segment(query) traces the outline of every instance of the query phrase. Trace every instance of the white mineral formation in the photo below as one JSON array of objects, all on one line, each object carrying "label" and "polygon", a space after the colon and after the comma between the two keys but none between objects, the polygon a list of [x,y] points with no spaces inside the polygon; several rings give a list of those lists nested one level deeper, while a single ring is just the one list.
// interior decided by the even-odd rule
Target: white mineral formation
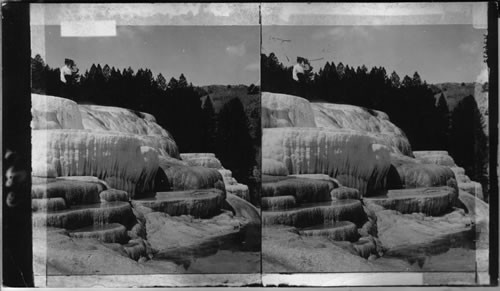
[{"label": "white mineral formation", "polygon": [[387,115],[383,112],[350,105],[326,103],[311,103],[303,98],[291,95],[263,92],[262,95],[262,128],[290,127],[321,127],[339,129],[346,129],[358,131],[377,139],[379,143],[395,149],[395,151],[400,152],[408,156],[412,156],[411,146],[403,131],[392,123],[390,121]]},{"label": "white mineral formation", "polygon": [[155,176],[159,166],[157,151],[150,147],[143,146],[143,142],[136,135],[113,132],[93,132],[84,130],[56,129],[57,130],[32,131],[32,175],[42,177],[79,176],[94,176],[106,181],[111,187],[129,192],[132,196],[137,191],[147,191]]},{"label": "white mineral formation", "polygon": [[390,167],[390,149],[383,145],[377,144],[373,138],[360,132],[322,128],[266,128],[263,130],[262,149],[263,159],[270,159],[282,162],[290,174],[326,174],[337,179],[343,185],[359,189],[363,196],[367,192],[385,189],[386,177]]},{"label": "white mineral formation", "polygon": [[414,151],[413,153],[416,159],[420,160],[422,162],[452,167],[456,166],[455,162],[451,156],[450,157],[447,151]]},{"label": "white mineral formation", "polygon": [[286,176],[289,174],[287,168],[283,162],[278,161],[271,159],[263,158],[262,161],[262,173],[266,175],[279,176]]},{"label": "white mineral formation", "polygon": [[94,132],[119,132],[127,134],[133,134],[143,141],[143,145],[152,147],[158,150],[161,155],[179,158],[179,154],[177,146],[171,135],[167,131],[157,124],[155,119],[152,115],[145,113],[122,108],[91,105],[79,105],[73,101],[63,98],[51,96],[32,94],[32,110],[33,116],[32,125],[32,129],[36,130],[45,129],[85,129]]},{"label": "white mineral formation", "polygon": [[361,107],[341,104],[323,103],[311,103],[316,124],[319,127],[343,129],[349,129],[369,133],[378,136],[380,139],[379,143],[396,148],[404,154],[412,156],[411,146],[404,132],[390,121],[388,117],[384,112],[366,109]]},{"label": "white mineral formation", "polygon": [[80,111],[84,128],[93,131],[111,131],[137,135],[143,142],[146,145],[157,149],[162,156],[170,156],[175,158],[179,158],[179,154],[177,146],[171,135],[167,131],[157,124],[155,119],[152,115],[123,108],[91,105],[78,105]]},{"label": "white mineral formation", "polygon": [[82,118],[77,103],[68,99],[58,97],[36,94],[32,94],[31,98],[33,119],[31,125],[32,129],[83,129]]},{"label": "white mineral formation", "polygon": [[303,98],[290,95],[265,92],[263,92],[261,97],[262,113],[262,125],[264,128],[283,127],[316,127],[313,111],[309,102]]},{"label": "white mineral formation", "polygon": [[107,182],[111,187],[129,192],[132,197],[136,190],[140,192],[151,190],[154,179],[159,166],[159,159],[178,160],[179,156],[177,145],[169,133],[158,125],[152,115],[122,108],[87,105],[79,105],[73,101],[67,99],[51,96],[32,94],[32,111],[33,115],[32,126],[33,131],[32,140],[32,158],[33,176],[46,177],[79,176],[95,176]]},{"label": "white mineral formation", "polygon": [[217,169],[221,175],[222,175],[225,187],[227,193],[233,194],[239,197],[248,201],[250,200],[250,198],[248,186],[237,182],[237,180],[232,176],[232,172],[229,170],[224,168],[221,163],[216,157],[214,153],[183,153],[180,155],[183,161],[187,162],[188,165],[193,166],[199,166],[213,169]]},{"label": "white mineral formation", "polygon": [[458,188],[463,191],[467,192],[483,200],[484,198],[482,187],[480,183],[473,181],[465,174],[465,170],[462,168],[457,166],[453,158],[449,155],[447,151],[414,151],[415,156],[419,161],[431,164],[435,164],[449,167],[453,172],[458,185]]},{"label": "white mineral formation", "polygon": [[79,105],[78,108],[82,116],[82,121],[85,129],[88,129],[98,131],[115,131],[131,133],[143,135],[159,135],[171,137],[168,132],[156,123],[156,119],[150,114],[117,107],[90,105]]}]

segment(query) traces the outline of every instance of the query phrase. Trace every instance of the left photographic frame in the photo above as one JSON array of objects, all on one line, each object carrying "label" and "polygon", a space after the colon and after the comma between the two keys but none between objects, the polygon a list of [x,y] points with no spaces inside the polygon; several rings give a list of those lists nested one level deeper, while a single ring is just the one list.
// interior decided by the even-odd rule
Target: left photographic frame
[{"label": "left photographic frame", "polygon": [[36,287],[57,287],[200,286],[221,285],[242,286],[260,284],[261,263],[260,198],[260,35],[259,5],[211,4],[31,4],[30,9],[31,48],[32,176],[33,265]]}]

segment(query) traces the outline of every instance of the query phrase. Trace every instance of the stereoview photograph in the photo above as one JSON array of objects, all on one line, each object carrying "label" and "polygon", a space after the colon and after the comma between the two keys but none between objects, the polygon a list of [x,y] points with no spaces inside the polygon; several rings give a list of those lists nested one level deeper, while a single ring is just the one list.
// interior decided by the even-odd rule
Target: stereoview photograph
[{"label": "stereoview photograph", "polygon": [[[3,283],[8,286],[39,287],[260,287],[486,285],[497,283],[497,221],[498,203],[496,161],[497,82],[498,30],[491,3],[318,3],[28,4],[22,16],[22,5],[2,5],[4,39],[20,48],[3,44],[3,78],[11,81],[4,86],[3,131]],[[24,16],[26,37],[17,34]]]},{"label": "stereoview photograph", "polygon": [[[66,35],[71,30],[63,25],[47,25],[34,30],[33,38],[43,38],[45,44],[43,54],[32,49],[32,187],[34,275],[109,275],[174,274],[185,273],[208,274],[215,273],[232,274],[260,273],[260,211],[257,207],[260,203],[260,75],[259,66],[260,48],[259,25],[115,25],[115,34],[110,36]],[[212,13],[204,5],[199,15]]]}]

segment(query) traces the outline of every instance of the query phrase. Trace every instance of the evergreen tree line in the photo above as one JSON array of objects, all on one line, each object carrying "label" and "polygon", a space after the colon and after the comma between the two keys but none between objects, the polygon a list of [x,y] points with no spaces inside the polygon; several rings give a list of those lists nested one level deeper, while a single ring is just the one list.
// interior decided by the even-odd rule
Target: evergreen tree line
[{"label": "evergreen tree line", "polygon": [[[32,93],[64,97],[80,104],[90,104],[121,107],[154,115],[159,125],[166,129],[173,137],[181,152],[210,152],[215,153],[225,167],[233,171],[233,176],[242,183],[249,185],[253,204],[258,202],[258,189],[254,169],[257,165],[257,154],[254,150],[260,143],[260,139],[249,134],[250,125],[243,106],[239,98],[234,98],[225,104],[219,113],[215,112],[212,101],[208,94],[203,105],[200,98],[206,91],[189,83],[186,77],[182,73],[178,79],[172,77],[168,82],[161,73],[154,77],[150,69],[139,69],[135,72],[131,67],[120,69],[106,65],[94,64],[82,74],[76,75],[68,85],[67,96],[61,96],[60,69],[48,66],[39,55],[31,59],[32,73]],[[255,86],[251,86],[254,94],[258,93]]]}]

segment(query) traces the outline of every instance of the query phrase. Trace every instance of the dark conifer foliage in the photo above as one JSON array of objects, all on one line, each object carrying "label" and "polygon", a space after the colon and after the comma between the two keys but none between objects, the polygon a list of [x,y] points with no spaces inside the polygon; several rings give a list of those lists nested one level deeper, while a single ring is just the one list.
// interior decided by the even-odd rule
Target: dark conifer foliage
[{"label": "dark conifer foliage", "polygon": [[252,139],[248,130],[240,130],[248,127],[249,122],[242,104],[239,98],[234,98],[224,104],[219,114],[215,154],[219,157],[221,161],[224,161],[224,166],[232,170],[235,178],[239,181],[246,184],[252,174],[253,167],[255,158],[249,153],[254,153]]}]

